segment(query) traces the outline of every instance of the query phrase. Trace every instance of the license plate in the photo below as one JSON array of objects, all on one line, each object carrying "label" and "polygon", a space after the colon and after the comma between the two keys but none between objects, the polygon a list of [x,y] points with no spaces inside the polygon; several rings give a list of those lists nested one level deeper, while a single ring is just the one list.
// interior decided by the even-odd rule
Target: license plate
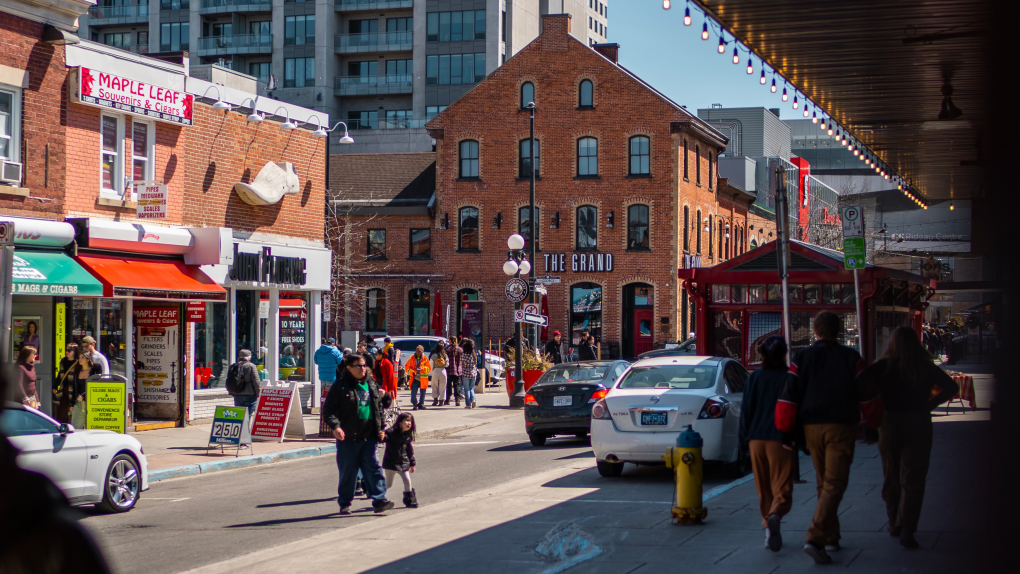
[{"label": "license plate", "polygon": [[553,398],[553,407],[564,406],[571,406],[572,402],[572,396],[557,396]]},{"label": "license plate", "polygon": [[662,413],[641,413],[641,425],[667,425],[667,413]]}]

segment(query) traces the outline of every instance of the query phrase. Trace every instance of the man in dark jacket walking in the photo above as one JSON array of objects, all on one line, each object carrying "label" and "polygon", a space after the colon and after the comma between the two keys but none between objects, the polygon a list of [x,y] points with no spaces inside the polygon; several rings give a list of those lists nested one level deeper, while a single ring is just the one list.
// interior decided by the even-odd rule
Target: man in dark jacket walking
[{"label": "man in dark jacket walking", "polygon": [[323,416],[332,429],[337,442],[337,463],[340,475],[338,490],[338,500],[341,515],[351,514],[350,507],[355,494],[355,487],[359,469],[363,476],[365,487],[373,501],[373,509],[377,513],[393,508],[394,504],[386,499],[385,481],[376,456],[377,443],[385,439],[382,410],[391,404],[391,397],[380,389],[371,376],[363,356],[354,353],[345,358],[344,365],[338,368],[337,381],[330,389],[323,407]]},{"label": "man in dark jacket walking", "polygon": [[[260,392],[259,378],[256,366],[251,361],[252,352],[247,349],[241,349],[238,353],[238,361],[228,369],[227,378],[227,390],[233,397],[235,407],[247,407],[253,416],[257,405]],[[229,380],[233,377],[233,381]]]},{"label": "man in dark jacket walking", "polygon": [[831,563],[828,551],[839,551],[840,530],[838,508],[848,483],[856,437],[856,425],[861,419],[854,377],[865,367],[860,354],[854,349],[839,344],[836,339],[842,328],[842,321],[834,312],[822,311],[813,320],[813,329],[818,341],[797,353],[790,366],[790,377],[776,407],[776,425],[781,431],[790,432],[794,430],[798,420],[804,425],[806,447],[810,451],[816,471],[818,501],[803,550],[818,563]]},{"label": "man in dark jacket walking", "polygon": [[550,357],[551,362],[554,364],[558,364],[562,363],[561,344],[562,334],[558,331],[554,331],[553,338],[549,341],[547,343],[545,351]]}]

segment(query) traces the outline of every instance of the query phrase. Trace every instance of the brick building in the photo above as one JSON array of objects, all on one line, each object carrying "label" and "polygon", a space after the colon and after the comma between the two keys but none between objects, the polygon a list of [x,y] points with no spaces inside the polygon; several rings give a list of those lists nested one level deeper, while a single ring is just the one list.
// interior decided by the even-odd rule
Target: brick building
[{"label": "brick building", "polygon": [[[551,330],[560,330],[574,342],[581,329],[590,329],[602,345],[603,354],[628,356],[684,337],[692,324],[690,307],[676,280],[677,268],[714,265],[739,251],[736,236],[748,243],[746,198],[720,195],[716,162],[727,138],[619,65],[617,44],[588,46],[569,36],[569,15],[544,16],[541,36],[426,125],[436,142],[435,196],[431,201],[430,260],[392,264],[383,271],[363,270],[361,280],[373,279],[374,299],[364,298],[340,313],[351,318],[340,328],[368,330],[369,302],[384,295],[388,305],[385,332],[402,335],[416,329],[413,311],[426,293],[431,301],[470,303],[483,315],[482,343],[512,334],[512,305],[503,294],[507,236],[520,231],[528,237],[529,112],[524,107],[532,99],[537,105],[535,128],[538,176],[536,196],[537,250],[533,273],[549,288],[546,302]],[[365,263],[370,242],[354,242],[342,258]],[[390,219],[397,232],[386,232],[387,241],[400,246],[406,233],[402,222]],[[429,270],[426,279],[404,277],[392,268]],[[451,332],[460,333],[468,327],[460,312],[451,315]],[[731,224],[729,243],[725,237],[727,222]]]},{"label": "brick building", "polygon": [[[125,376],[136,418],[178,424],[211,416],[215,404],[233,404],[224,387],[226,369],[242,347],[252,349],[268,377],[310,383],[317,380],[309,355],[318,344],[322,291],[329,290],[329,253],[323,242],[325,191],[325,114],[256,96],[254,80],[249,87],[233,78],[200,79],[190,76],[188,53],[141,55],[75,37],[76,17],[88,9],[89,2],[31,2],[33,10],[20,10],[18,1],[0,7],[0,107],[3,180],[0,184],[0,220],[13,223],[15,235],[15,292],[9,350],[33,342],[42,365],[38,386],[44,409],[50,410],[54,369],[68,344],[93,336],[113,373]],[[317,396],[308,383],[306,402]]]}]

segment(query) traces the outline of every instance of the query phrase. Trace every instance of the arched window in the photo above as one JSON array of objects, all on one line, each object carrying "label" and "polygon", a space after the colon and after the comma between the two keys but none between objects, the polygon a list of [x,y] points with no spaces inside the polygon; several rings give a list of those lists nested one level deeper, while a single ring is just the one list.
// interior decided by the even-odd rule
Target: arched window
[{"label": "arched window", "polygon": [[484,304],[481,300],[480,292],[474,289],[466,288],[457,292],[457,323],[451,326],[450,330],[464,338],[468,338],[474,341],[476,350],[480,350],[483,337],[484,317]]},{"label": "arched window", "polygon": [[471,140],[465,140],[460,143],[460,178],[479,177],[479,145],[477,141]]},{"label": "arched window", "polygon": [[683,248],[685,252],[690,252],[690,213],[689,206],[684,206],[683,215]]},{"label": "arched window", "polygon": [[591,137],[586,137],[578,139],[577,150],[577,176],[591,176],[598,175],[598,143],[596,139]]},{"label": "arched window", "polygon": [[[531,178],[531,159],[530,138],[519,141],[519,178]],[[535,178],[540,177],[540,141],[535,139]]]},{"label": "arched window", "polygon": [[369,289],[366,293],[366,310],[365,331],[370,332],[374,332],[378,331],[383,332],[387,331],[386,320],[386,294],[384,289]]},{"label": "arched window", "polygon": [[644,250],[649,249],[649,209],[647,205],[633,205],[628,208],[628,249],[637,250]]},{"label": "arched window", "polygon": [[430,293],[429,289],[419,288],[417,289],[411,289],[408,293],[408,334],[413,335],[425,335],[429,334],[431,305],[430,304]]},{"label": "arched window", "polygon": [[521,87],[520,109],[525,109],[529,103],[535,102],[535,90],[534,85],[530,82],[525,82]]},{"label": "arched window", "polygon": [[597,248],[597,230],[598,226],[597,213],[597,209],[593,206],[588,205],[578,207],[576,211],[576,250],[593,250]]},{"label": "arched window", "polygon": [[589,80],[583,80],[579,86],[579,107],[593,107],[593,83]]},{"label": "arched window", "polygon": [[650,174],[650,139],[646,136],[635,136],[630,139],[629,153],[630,157],[629,170],[629,175],[646,175]]},{"label": "arched window", "polygon": [[459,212],[458,228],[459,246],[459,250],[478,250],[479,246],[478,209],[474,207],[462,207]]},{"label": "arched window", "polygon": [[[518,229],[518,233],[524,237],[526,249],[530,248],[531,220],[529,213],[529,206],[519,208],[518,219],[519,224]],[[535,247],[537,251],[540,249],[541,232],[539,222],[541,221],[540,208],[535,207],[536,223],[536,243]]]}]

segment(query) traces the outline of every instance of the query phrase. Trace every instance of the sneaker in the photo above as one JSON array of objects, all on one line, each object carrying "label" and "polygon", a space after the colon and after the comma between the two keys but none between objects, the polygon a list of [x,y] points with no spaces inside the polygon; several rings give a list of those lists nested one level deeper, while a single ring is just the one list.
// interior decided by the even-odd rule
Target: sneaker
[{"label": "sneaker", "polygon": [[769,549],[777,553],[782,547],[782,538],[780,530],[780,524],[781,520],[779,516],[775,514],[770,514],[767,519],[767,541]]},{"label": "sneaker", "polygon": [[814,559],[817,564],[828,564],[832,563],[832,559],[828,554],[823,546],[816,545],[810,542],[804,544],[803,550],[806,554]]},{"label": "sneaker", "polygon": [[765,532],[765,539],[764,548],[767,549],[771,549],[769,542],[770,540],[771,533],[766,527]]},{"label": "sneaker", "polygon": [[376,514],[381,513],[391,509],[396,505],[391,501],[387,500],[379,503],[373,503],[373,509]]},{"label": "sneaker", "polygon": [[339,514],[342,515],[350,515],[352,514],[350,505],[342,505],[344,506],[340,506]]},{"label": "sneaker", "polygon": [[412,407],[412,411],[416,411],[419,408],[417,404],[414,404]]},{"label": "sneaker", "polygon": [[471,406],[471,408],[475,408],[477,407],[477,403],[476,401],[472,401]]},{"label": "sneaker", "polygon": [[825,547],[826,552],[837,552],[841,550],[841,547],[838,541],[826,544]]},{"label": "sneaker", "polygon": [[426,405],[425,407],[424,403],[421,403],[418,407],[419,410],[426,410]]},{"label": "sneaker", "polygon": [[463,408],[470,409],[473,407],[469,404],[465,404],[465,407]]},{"label": "sneaker", "polygon": [[900,544],[904,547],[910,549],[915,549],[920,547],[919,543],[916,540],[912,534],[903,534],[900,539]]}]

